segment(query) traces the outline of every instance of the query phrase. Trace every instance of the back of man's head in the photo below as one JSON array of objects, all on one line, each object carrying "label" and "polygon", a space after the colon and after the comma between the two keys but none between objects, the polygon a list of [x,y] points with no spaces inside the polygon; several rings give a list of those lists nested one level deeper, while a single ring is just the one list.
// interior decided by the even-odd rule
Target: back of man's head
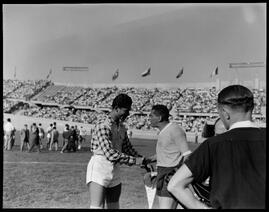
[{"label": "back of man's head", "polygon": [[112,105],[112,109],[119,108],[130,108],[132,104],[132,100],[131,97],[130,97],[126,94],[122,94],[124,93],[117,95],[114,99]]},{"label": "back of man's head", "polygon": [[232,110],[236,110],[244,112],[252,111],[254,107],[254,98],[252,92],[247,88],[241,85],[231,85],[221,90],[218,95],[218,104],[222,105],[226,105],[230,107]]},{"label": "back of man's head", "polygon": [[161,116],[162,120],[161,118],[161,121],[168,121],[169,119],[169,111],[167,107],[165,105],[157,104],[158,105],[154,105],[152,108],[152,109],[154,112],[156,114],[160,116]]},{"label": "back of man's head", "polygon": [[11,122],[11,119],[9,118],[6,119],[8,120],[6,121]]}]

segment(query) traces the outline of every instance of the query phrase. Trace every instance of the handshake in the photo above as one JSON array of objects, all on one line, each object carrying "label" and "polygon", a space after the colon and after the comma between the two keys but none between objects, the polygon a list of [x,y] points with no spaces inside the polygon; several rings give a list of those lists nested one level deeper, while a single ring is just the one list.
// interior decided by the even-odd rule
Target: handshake
[{"label": "handshake", "polygon": [[152,165],[149,164],[155,162],[155,160],[150,158],[142,157],[137,157],[136,160],[136,165],[140,166],[142,168],[146,169],[147,173],[148,172],[154,171],[154,169]]}]

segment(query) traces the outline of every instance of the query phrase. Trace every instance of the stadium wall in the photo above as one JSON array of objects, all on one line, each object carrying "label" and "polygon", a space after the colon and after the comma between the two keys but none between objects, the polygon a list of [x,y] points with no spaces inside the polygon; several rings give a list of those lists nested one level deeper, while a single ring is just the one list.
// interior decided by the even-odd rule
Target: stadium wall
[{"label": "stadium wall", "polygon": [[[55,85],[72,86],[88,87],[97,88],[111,87],[116,86],[120,88],[128,87],[147,88],[161,88],[165,89],[170,88],[182,88],[180,89],[189,88],[193,88],[197,89],[206,88],[211,88],[215,86],[217,89],[221,89],[231,84],[233,84],[229,81],[224,81],[217,78],[216,81],[208,82],[202,82],[176,83],[135,83],[137,84],[131,83],[94,83],[86,85],[84,84],[70,84],[58,82],[54,82]],[[255,81],[251,80],[253,81],[245,81],[241,84],[249,88],[255,88]],[[262,81],[259,81],[259,88],[266,88],[266,82]]]}]

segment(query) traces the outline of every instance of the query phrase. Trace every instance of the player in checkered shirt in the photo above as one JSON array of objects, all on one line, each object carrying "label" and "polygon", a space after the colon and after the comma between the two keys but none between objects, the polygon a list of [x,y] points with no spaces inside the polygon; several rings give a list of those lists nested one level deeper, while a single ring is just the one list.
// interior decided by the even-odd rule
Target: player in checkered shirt
[{"label": "player in checkered shirt", "polygon": [[128,138],[127,134],[127,130],[123,124],[123,122],[127,117],[131,108],[132,100],[127,94],[120,94],[113,99],[112,110],[108,116],[99,119],[93,130],[91,144],[91,150],[93,154],[88,164],[87,170],[86,183],[89,187],[91,208],[104,208],[105,202],[107,203],[107,207],[111,209],[115,209],[119,208],[119,199],[121,192],[120,164],[126,164],[130,166],[135,165],[143,165],[144,157],[136,152]]}]

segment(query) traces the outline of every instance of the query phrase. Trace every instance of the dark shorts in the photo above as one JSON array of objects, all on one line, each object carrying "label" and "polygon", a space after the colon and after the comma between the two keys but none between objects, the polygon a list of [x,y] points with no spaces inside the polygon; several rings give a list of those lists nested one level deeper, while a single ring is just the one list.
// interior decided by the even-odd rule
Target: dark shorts
[{"label": "dark shorts", "polygon": [[169,197],[175,199],[173,195],[167,190],[167,184],[168,186],[167,179],[166,179],[169,175],[169,174],[173,173],[175,167],[165,167],[157,166],[157,187],[156,185],[157,190],[156,194],[159,196],[164,197]]}]

